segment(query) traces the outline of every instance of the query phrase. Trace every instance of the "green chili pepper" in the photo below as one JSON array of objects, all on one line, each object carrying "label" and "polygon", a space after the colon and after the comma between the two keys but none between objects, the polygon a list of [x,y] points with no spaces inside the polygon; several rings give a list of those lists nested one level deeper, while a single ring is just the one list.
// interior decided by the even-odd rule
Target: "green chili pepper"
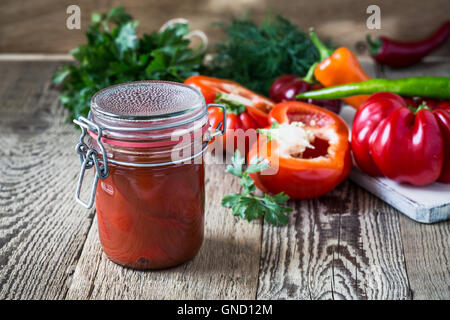
[{"label": "green chili pepper", "polygon": [[372,94],[378,92],[390,92],[395,93],[401,96],[430,98],[443,99],[450,99],[450,77],[413,77],[391,80],[383,79],[374,79],[366,81],[330,87],[318,90],[306,92],[297,95],[297,99],[339,99],[351,96],[367,94]]}]

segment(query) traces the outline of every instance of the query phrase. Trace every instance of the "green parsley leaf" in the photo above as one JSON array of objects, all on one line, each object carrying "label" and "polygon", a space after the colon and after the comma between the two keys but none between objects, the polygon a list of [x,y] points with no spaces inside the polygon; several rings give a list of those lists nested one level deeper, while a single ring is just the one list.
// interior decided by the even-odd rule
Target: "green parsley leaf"
[{"label": "green parsley leaf", "polygon": [[214,102],[220,104],[224,105],[226,108],[227,112],[236,114],[238,115],[246,111],[246,106],[243,104],[235,101],[231,99],[230,98],[227,94],[219,93],[218,93]]},{"label": "green parsley leaf", "polygon": [[233,209],[233,215],[237,215],[246,220],[250,222],[255,219],[262,217],[264,214],[264,207],[262,203],[256,198],[244,196],[239,199],[237,205]]},{"label": "green parsley leaf", "polygon": [[60,70],[55,72],[52,79],[54,83],[59,84],[63,82],[66,77],[70,74],[70,70],[68,69],[62,69]]},{"label": "green parsley leaf", "polygon": [[61,85],[62,92],[60,101],[70,112],[70,118],[76,118],[80,116],[87,116],[90,109],[90,99],[97,91],[112,85],[129,81],[146,80],[162,80],[183,82],[186,78],[199,73],[204,56],[200,48],[190,48],[190,41],[183,37],[189,33],[189,27],[185,24],[177,24],[170,26],[162,32],[153,32],[149,34],[144,34],[139,38],[136,31],[137,23],[122,7],[110,9],[109,13],[93,13],[86,34],[87,42],[70,51],[77,63],[63,65],[53,76],[53,81]]},{"label": "green parsley leaf", "polygon": [[232,209],[232,214],[248,221],[251,221],[255,219],[262,218],[269,223],[276,226],[281,224],[283,225],[287,224],[289,218],[285,213],[292,211],[292,208],[282,205],[289,200],[289,196],[283,193],[275,195],[263,194],[262,198],[254,195],[256,188],[250,174],[262,171],[270,166],[263,158],[258,158],[251,163],[243,173],[242,168],[245,162],[237,149],[232,158],[232,164],[227,167],[226,172],[230,173],[240,178],[240,182],[242,189],[241,193],[235,193],[224,196],[222,200],[222,206]]},{"label": "green parsley leaf", "polygon": [[121,56],[122,56],[125,51],[128,50],[134,49],[136,48],[138,44],[138,40],[136,35],[136,31],[134,26],[132,22],[128,22],[121,27],[117,37],[115,40],[115,43],[118,49]]},{"label": "green parsley leaf", "polygon": [[241,156],[239,150],[236,150],[231,160],[232,160],[232,164],[228,165],[226,168],[226,172],[231,174],[237,177],[242,178],[243,174],[243,170],[242,168],[245,163],[245,158]]},{"label": "green parsley leaf", "polygon": [[250,173],[260,172],[261,171],[270,167],[269,163],[261,157],[259,157],[252,160],[252,161],[247,168],[245,172]]},{"label": "green parsley leaf", "polygon": [[275,202],[279,204],[283,204],[287,202],[289,200],[289,196],[282,192],[276,195],[272,196],[272,198]]},{"label": "green parsley leaf", "polygon": [[[266,221],[270,222],[272,224],[277,225],[278,223],[283,225],[287,224],[289,217],[283,213],[286,212],[290,212],[294,209],[286,206],[282,206],[279,204],[285,203],[289,198],[286,194],[280,193],[275,196],[271,196],[265,193],[262,200],[266,208],[266,212],[264,217]],[[282,198],[286,200],[283,202],[277,202]],[[277,197],[277,199],[274,198]]]},{"label": "green parsley leaf", "polygon": [[230,208],[237,204],[241,195],[236,193],[232,194],[230,194],[223,197],[221,202],[222,206],[229,208]]},{"label": "green parsley leaf", "polygon": [[115,7],[110,10],[107,16],[107,20],[113,22],[117,24],[125,23],[131,21],[133,17],[126,12],[125,8],[121,7]]},{"label": "green parsley leaf", "polygon": [[249,175],[245,175],[241,178],[240,182],[242,189],[242,194],[246,195],[255,191],[256,189],[256,188],[253,181]]},{"label": "green parsley leaf", "polygon": [[91,22],[94,23],[100,23],[102,18],[101,19],[101,15],[98,13],[92,13],[91,18]]}]

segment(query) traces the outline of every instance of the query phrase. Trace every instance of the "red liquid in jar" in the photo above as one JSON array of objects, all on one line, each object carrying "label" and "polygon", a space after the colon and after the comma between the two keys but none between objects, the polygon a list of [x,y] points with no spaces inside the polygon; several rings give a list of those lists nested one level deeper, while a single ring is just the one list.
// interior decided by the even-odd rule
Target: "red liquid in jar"
[{"label": "red liquid in jar", "polygon": [[[91,121],[96,126],[89,129],[91,148],[95,149],[100,159],[108,158],[109,176],[98,181],[95,199],[97,210],[99,236],[104,251],[111,260],[121,265],[139,269],[156,269],[174,266],[184,262],[195,256],[202,244],[204,228],[204,168],[202,163],[203,151],[207,145],[203,135],[209,127],[207,108],[200,92],[184,84],[162,81],[140,81],[124,83],[106,88],[94,94],[91,103]],[[189,163],[178,163],[174,160],[190,159],[196,157]],[[102,134],[102,145],[98,145],[98,132]]]},{"label": "red liquid in jar", "polygon": [[96,203],[100,241],[107,256],[116,263],[133,268],[143,269],[164,268],[180,264],[195,256],[202,244],[204,232],[204,164],[176,164],[167,166],[147,168],[129,167],[109,164],[110,177],[99,181],[96,194]]}]

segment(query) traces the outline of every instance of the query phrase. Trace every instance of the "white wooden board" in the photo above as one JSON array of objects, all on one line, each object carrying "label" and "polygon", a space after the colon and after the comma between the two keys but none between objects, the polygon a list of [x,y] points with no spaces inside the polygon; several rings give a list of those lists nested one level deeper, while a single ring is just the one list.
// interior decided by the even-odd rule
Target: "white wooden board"
[{"label": "white wooden board", "polygon": [[[435,183],[422,187],[418,187],[405,184],[401,184],[383,177],[372,177],[366,174],[354,167],[349,177],[352,181],[377,196],[384,201],[388,203],[413,220],[423,223],[431,223],[450,219],[450,184]],[[355,113],[355,109],[349,106],[344,106],[341,111],[340,115],[346,122],[351,129],[351,127]]]}]

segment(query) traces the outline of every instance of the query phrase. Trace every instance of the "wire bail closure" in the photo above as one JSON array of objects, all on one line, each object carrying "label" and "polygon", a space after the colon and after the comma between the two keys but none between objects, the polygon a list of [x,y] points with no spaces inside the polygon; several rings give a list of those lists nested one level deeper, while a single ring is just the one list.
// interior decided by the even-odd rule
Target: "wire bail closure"
[{"label": "wire bail closure", "polygon": [[[150,131],[160,129],[160,127],[136,128],[128,128],[106,127],[102,128],[90,120],[91,114],[90,112],[87,119],[82,116],[72,121],[81,128],[81,133],[79,141],[76,147],[76,151],[80,158],[81,167],[74,199],[86,209],[92,209],[95,199],[95,194],[99,180],[105,180],[109,175],[108,162],[120,165],[136,167],[155,167],[181,163],[193,159],[202,154],[206,151],[208,144],[198,153],[183,159],[159,163],[133,163],[108,159],[105,147],[102,142],[102,137],[103,130],[128,131]],[[217,136],[224,136],[226,129],[226,109],[224,105],[218,104],[207,104],[205,110],[202,115],[206,114],[208,108],[213,107],[221,108],[223,119],[217,126],[213,132],[206,130],[209,134],[205,142],[208,142]],[[85,173],[85,171],[90,169],[95,166],[96,171],[90,194],[89,201],[87,202],[81,199],[80,195]],[[85,137],[88,133],[88,130],[96,134],[96,141],[101,151],[101,159],[99,159],[99,154],[95,149],[91,149],[84,141]]]}]

